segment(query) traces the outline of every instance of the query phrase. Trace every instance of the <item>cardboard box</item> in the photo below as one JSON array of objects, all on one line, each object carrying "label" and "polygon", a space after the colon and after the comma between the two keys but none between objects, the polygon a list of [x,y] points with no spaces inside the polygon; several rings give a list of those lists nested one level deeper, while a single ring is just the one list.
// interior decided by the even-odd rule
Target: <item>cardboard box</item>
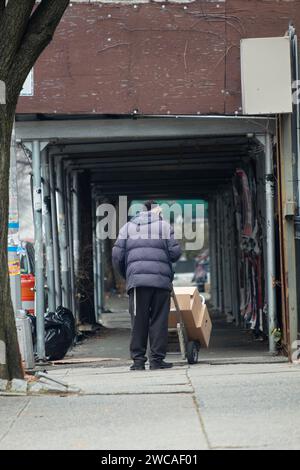
[{"label": "cardboard box", "polygon": [[[174,289],[188,337],[189,340],[194,341],[199,341],[203,347],[209,347],[212,325],[208,310],[206,304],[201,302],[202,300],[196,287],[176,287]],[[176,328],[178,315],[177,315],[173,300],[172,299],[169,320],[169,328]]]},{"label": "cardboard box", "polygon": [[197,295],[199,298],[199,294],[198,291],[196,287],[175,287],[174,290],[180,310],[188,310],[190,309],[191,301]]}]

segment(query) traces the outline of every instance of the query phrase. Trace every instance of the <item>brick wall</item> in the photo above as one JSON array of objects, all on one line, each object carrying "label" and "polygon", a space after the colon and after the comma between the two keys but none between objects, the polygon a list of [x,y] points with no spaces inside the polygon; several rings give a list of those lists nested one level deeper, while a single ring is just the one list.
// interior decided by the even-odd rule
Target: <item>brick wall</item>
[{"label": "brick wall", "polygon": [[139,0],[134,2],[109,0],[103,1],[72,1],[51,44],[43,54],[34,69],[34,97],[20,97],[18,113],[72,113],[127,114],[136,109],[145,114],[208,114],[241,112],[239,43],[241,38],[254,37],[283,36],[291,18],[300,31],[300,0],[194,0],[174,0],[170,2]]}]

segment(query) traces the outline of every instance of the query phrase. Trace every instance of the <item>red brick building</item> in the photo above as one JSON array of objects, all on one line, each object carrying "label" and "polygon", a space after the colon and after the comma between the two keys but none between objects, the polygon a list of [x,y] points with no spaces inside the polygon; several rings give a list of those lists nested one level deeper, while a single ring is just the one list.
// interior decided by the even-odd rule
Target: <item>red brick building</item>
[{"label": "red brick building", "polygon": [[92,0],[71,2],[51,44],[43,54],[34,69],[34,96],[20,98],[18,113],[107,114],[129,114],[135,110],[142,114],[241,114],[240,43],[241,38],[283,36],[287,30],[290,19],[300,28],[300,0],[177,0],[164,2],[143,0],[105,1]]}]

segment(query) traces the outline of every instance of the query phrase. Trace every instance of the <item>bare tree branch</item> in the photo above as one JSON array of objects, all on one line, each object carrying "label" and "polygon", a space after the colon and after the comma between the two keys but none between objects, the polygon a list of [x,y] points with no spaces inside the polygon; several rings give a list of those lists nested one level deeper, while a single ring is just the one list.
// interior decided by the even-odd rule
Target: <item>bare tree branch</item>
[{"label": "bare tree branch", "polygon": [[35,62],[46,47],[51,41],[55,31],[66,9],[71,0],[43,0],[36,9],[29,20],[28,26],[24,35],[20,46],[18,50],[8,76],[8,94],[13,93],[19,94],[26,78]]},{"label": "bare tree branch", "polygon": [[5,80],[8,71],[12,64],[15,54],[19,48],[36,0],[10,0],[3,9],[3,1],[1,0],[3,14],[1,15],[0,22],[0,29],[1,33],[0,44],[0,55],[1,59],[0,64],[0,77]]}]

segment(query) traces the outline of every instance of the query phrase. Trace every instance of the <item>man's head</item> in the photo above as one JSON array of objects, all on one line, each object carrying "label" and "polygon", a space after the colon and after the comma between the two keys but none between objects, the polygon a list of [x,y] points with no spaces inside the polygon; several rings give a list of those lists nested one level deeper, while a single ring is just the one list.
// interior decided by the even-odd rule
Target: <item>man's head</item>
[{"label": "man's head", "polygon": [[149,212],[159,207],[159,205],[156,201],[152,200],[149,200],[145,202],[144,205],[147,211]]}]

